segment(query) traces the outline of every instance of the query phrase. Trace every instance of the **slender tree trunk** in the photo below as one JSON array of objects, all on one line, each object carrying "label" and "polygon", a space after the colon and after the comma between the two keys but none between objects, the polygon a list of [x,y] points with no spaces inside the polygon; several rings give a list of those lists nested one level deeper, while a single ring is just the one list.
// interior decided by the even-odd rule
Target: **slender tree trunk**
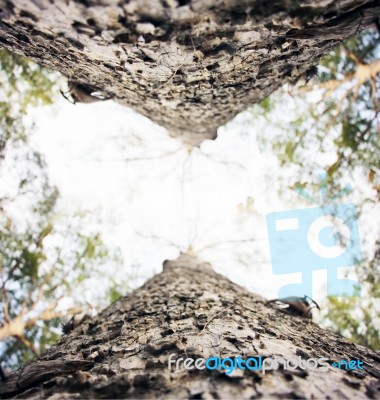
[{"label": "slender tree trunk", "polygon": [[77,99],[88,102],[93,91],[100,90],[105,95],[131,107],[169,129],[170,133],[191,145],[198,145],[202,140],[216,137],[216,129],[250,104],[261,101],[286,82],[293,82],[305,74],[318,62],[319,58],[340,41],[353,35],[376,21],[380,13],[378,0],[275,0],[132,0],[128,1],[72,0],[50,1],[0,0],[0,45],[15,52],[25,54],[48,68],[59,71],[82,89]]},{"label": "slender tree trunk", "polygon": [[[164,271],[151,279],[139,289],[112,304],[96,317],[84,321],[41,358],[12,373],[0,388],[0,396],[37,399],[90,398],[194,399],[229,398],[337,398],[342,399],[379,398],[380,354],[351,343],[334,333],[324,330],[305,318],[294,316],[215,273],[209,264],[199,262],[194,256],[182,255],[177,261],[164,262]],[[281,369],[268,371],[235,370],[230,376],[222,370],[186,370],[182,362],[177,371],[175,363],[168,369],[169,357],[175,361],[180,358],[237,357],[259,356],[291,360],[327,357],[330,363],[353,359],[363,361],[365,368],[348,371],[329,366],[327,371],[298,368],[294,370]]]}]

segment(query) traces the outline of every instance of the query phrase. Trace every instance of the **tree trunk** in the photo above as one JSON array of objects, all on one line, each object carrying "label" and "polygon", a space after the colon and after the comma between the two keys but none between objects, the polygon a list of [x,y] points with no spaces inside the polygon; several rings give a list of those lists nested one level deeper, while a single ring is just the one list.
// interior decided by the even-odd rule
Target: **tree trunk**
[{"label": "tree trunk", "polygon": [[[257,398],[379,398],[380,354],[349,342],[337,334],[322,329],[306,318],[293,315],[260,297],[249,292],[214,272],[209,264],[199,262],[194,256],[182,255],[177,261],[165,261],[163,271],[131,294],[115,302],[94,318],[85,320],[41,358],[12,373],[0,388],[0,397],[5,398],[11,397],[40,399],[93,398],[189,399],[234,398],[244,399]],[[304,368],[265,371],[235,370],[231,375],[222,370],[186,370],[182,361],[177,371],[175,361],[180,358],[239,357],[245,358],[259,356],[292,360],[326,357],[329,364],[352,359],[364,361],[364,369],[344,370],[329,365],[327,371]],[[168,368],[170,354],[173,368]]]},{"label": "tree trunk", "polygon": [[31,1],[15,0],[0,0],[0,45],[12,51],[26,55],[48,68],[59,71],[82,89],[80,98],[90,100],[89,95],[98,89],[105,95],[133,108],[169,129],[170,133],[191,145],[198,145],[205,139],[216,138],[216,129],[251,104],[261,101],[286,82],[293,82],[308,72],[313,65],[338,42],[355,34],[378,19],[380,8],[378,0],[275,0],[136,0],[124,1],[108,0],[63,1],[40,0]]}]

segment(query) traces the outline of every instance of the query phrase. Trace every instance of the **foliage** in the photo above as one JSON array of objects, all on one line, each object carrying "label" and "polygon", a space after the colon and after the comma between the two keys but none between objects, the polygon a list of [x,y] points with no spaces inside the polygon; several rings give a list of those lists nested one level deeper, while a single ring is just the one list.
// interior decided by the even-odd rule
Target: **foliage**
[{"label": "foliage", "polygon": [[327,311],[324,316],[325,319],[324,326],[332,329],[347,337],[353,341],[369,348],[376,350],[380,350],[380,311],[378,301],[380,297],[380,276],[379,272],[380,258],[380,242],[377,240],[375,253],[372,258],[365,260],[357,270],[358,279],[361,285],[361,292],[355,297],[328,297]]},{"label": "foliage", "polygon": [[[327,56],[321,60],[316,78],[311,85],[291,89],[291,95],[285,90],[265,101],[253,112],[263,115],[268,119],[272,118],[274,109],[281,110],[285,107],[290,107],[296,116],[287,122],[285,117],[275,125],[279,129],[273,137],[267,138],[261,137],[260,141],[265,146],[271,146],[283,166],[293,164],[303,170],[302,176],[309,178],[313,175],[316,166],[323,168],[328,172],[330,183],[337,187],[347,172],[357,167],[380,196],[380,160],[378,156],[380,148],[380,106],[379,102],[380,82],[378,75],[380,71],[379,57],[379,34],[374,31],[367,31],[345,42],[344,46],[337,47]],[[323,154],[329,154],[327,161],[319,162]],[[371,75],[371,69],[375,71],[376,75]]]},{"label": "foliage", "polygon": [[[121,264],[121,257],[117,249],[111,249],[105,245],[101,236],[95,229],[85,228],[93,224],[93,216],[75,210],[69,213],[60,211],[58,188],[51,184],[43,156],[33,148],[29,139],[33,130],[28,114],[29,108],[53,103],[58,76],[19,56],[0,50],[0,79],[2,88],[0,94],[0,302],[0,349],[2,366],[14,368],[30,360],[45,350],[60,337],[62,323],[74,313],[94,311],[108,302],[108,291],[125,289],[125,285],[116,285],[109,276],[109,270]],[[94,304],[88,304],[85,293],[96,281],[101,281],[104,288],[93,300]]]},{"label": "foliage", "polygon": [[104,244],[99,234],[83,234],[82,224],[90,223],[81,215],[61,216],[58,220],[54,214],[40,229],[33,228],[21,233],[11,228],[3,228],[0,233],[0,254],[2,286],[6,309],[0,309],[0,319],[11,323],[21,314],[26,326],[21,336],[8,337],[3,348],[3,359],[8,366],[16,366],[29,360],[39,353],[43,352],[58,339],[62,322],[68,315],[85,312],[109,301],[105,295],[96,297],[96,304],[88,304],[83,292],[91,286],[91,280],[107,279],[107,273],[102,269],[121,262],[117,252],[111,252]]},{"label": "foliage", "polygon": [[[327,172],[330,199],[345,191],[346,180],[362,182],[358,189],[362,191],[355,201],[360,214],[365,212],[367,216],[377,212],[380,198],[380,105],[379,101],[380,85],[380,51],[379,32],[370,30],[348,40],[343,45],[336,48],[320,62],[316,77],[306,86],[287,88],[272,96],[259,106],[252,109],[254,115],[272,122],[276,115],[282,115],[281,121],[274,123],[273,134],[269,137],[260,136],[259,140],[263,149],[270,149],[275,152],[282,166],[292,171],[290,179],[286,180],[286,186],[295,189],[311,185],[317,170],[323,170]],[[363,237],[365,248],[369,249],[363,262],[357,269],[357,276],[363,291],[362,297],[354,298],[329,298],[325,325],[332,327],[354,341],[380,350],[379,320],[377,316],[379,312],[377,303],[380,293],[379,242],[373,243],[373,237]]]},{"label": "foliage", "polygon": [[34,106],[51,104],[53,100],[53,94],[56,83],[58,80],[58,75],[50,72],[34,63],[30,62],[27,58],[11,53],[4,49],[0,49],[0,80],[1,84],[0,101],[0,156],[2,157],[5,150],[5,146],[15,141],[26,141],[26,134],[24,124],[24,118],[30,106]]}]

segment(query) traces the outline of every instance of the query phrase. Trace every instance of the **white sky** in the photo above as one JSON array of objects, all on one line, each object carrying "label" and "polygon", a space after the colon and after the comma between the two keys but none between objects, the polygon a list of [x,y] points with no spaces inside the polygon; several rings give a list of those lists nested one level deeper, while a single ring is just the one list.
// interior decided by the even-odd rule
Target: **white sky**
[{"label": "white sky", "polygon": [[[264,120],[253,119],[249,112],[242,113],[219,131],[217,140],[205,142],[190,154],[180,142],[169,137],[165,130],[127,108],[110,101],[84,105],[73,105],[63,99],[54,105],[33,110],[32,118],[36,119],[36,128],[31,140],[46,156],[51,179],[60,189],[62,208],[90,210],[99,220],[99,227],[107,243],[121,247],[125,260],[124,269],[112,272],[123,280],[128,273],[136,276],[131,285],[135,287],[141,284],[150,276],[160,271],[164,260],[176,257],[180,249],[184,251],[190,246],[205,260],[211,262],[217,271],[253,291],[269,298],[276,298],[281,285],[299,282],[300,275],[285,276],[272,274],[265,216],[269,212],[312,207],[290,190],[287,199],[279,198],[280,178],[283,174],[274,155],[260,153],[256,141],[256,134],[273,128],[266,125]],[[320,289],[324,276],[320,274],[314,297],[319,302],[326,295]],[[146,160],[128,161],[124,159],[165,156]],[[85,295],[91,300],[91,289]]]}]

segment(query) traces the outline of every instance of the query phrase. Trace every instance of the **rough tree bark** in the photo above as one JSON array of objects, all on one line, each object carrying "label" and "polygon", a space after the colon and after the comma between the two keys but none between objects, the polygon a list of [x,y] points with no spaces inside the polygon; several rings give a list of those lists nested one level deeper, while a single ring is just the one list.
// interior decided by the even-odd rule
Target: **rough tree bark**
[{"label": "rough tree bark", "polygon": [[88,93],[99,88],[105,95],[131,107],[169,129],[170,133],[191,145],[198,145],[202,140],[216,137],[216,129],[250,104],[261,101],[286,82],[292,82],[308,72],[320,57],[340,41],[367,27],[379,18],[380,8],[378,0],[278,0],[274,1],[260,0],[87,0],[57,0],[0,0],[0,45],[15,52],[24,54],[50,69],[57,70],[73,81],[81,83]]},{"label": "rough tree bark", "polygon": [[[229,398],[245,399],[254,398],[337,398],[341,399],[380,398],[380,354],[349,342],[337,334],[324,330],[305,318],[292,315],[215,273],[209,264],[199,262],[194,256],[182,255],[175,261],[165,262],[163,272],[129,295],[115,302],[94,318],[84,321],[41,358],[12,373],[0,388],[0,396],[5,399],[11,397],[41,399],[90,398],[194,399]],[[345,371],[330,366],[328,371],[298,369],[291,371],[281,369],[264,374],[260,371],[236,371],[228,376],[222,371],[196,370],[175,369],[168,371],[168,358],[173,352],[176,358],[219,356],[223,357],[252,356],[283,357],[290,360],[325,357],[332,363],[344,359],[361,359],[364,363],[364,370]]]}]

